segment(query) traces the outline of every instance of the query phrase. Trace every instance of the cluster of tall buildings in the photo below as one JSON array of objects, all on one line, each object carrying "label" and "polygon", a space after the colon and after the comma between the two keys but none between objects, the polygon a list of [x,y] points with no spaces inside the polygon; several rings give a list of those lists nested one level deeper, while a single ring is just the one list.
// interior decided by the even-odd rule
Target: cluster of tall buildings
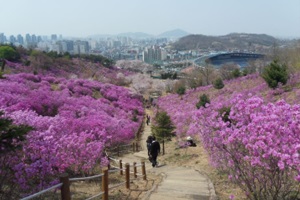
[{"label": "cluster of tall buildings", "polygon": [[126,36],[105,37],[80,39],[74,38],[63,38],[62,35],[53,34],[49,36],[41,36],[33,34],[27,34],[24,36],[21,35],[5,37],[4,33],[0,33],[0,44],[12,44],[16,46],[20,45],[26,48],[35,49],[47,52],[53,51],[62,54],[66,52],[73,54],[99,54],[114,60],[140,60],[151,64],[164,62],[169,60],[180,60],[183,58],[181,54],[177,52],[176,53],[172,52],[165,47],[168,43],[168,38],[158,38],[136,39]]},{"label": "cluster of tall buildings", "polygon": [[[43,36],[32,34],[27,34],[24,36],[20,35],[22,34],[6,36],[4,33],[0,33],[0,44],[13,44],[17,46],[21,45],[22,46],[27,47],[29,48],[34,47],[40,42],[49,40],[47,36]],[[56,34],[52,34],[50,37],[50,40],[55,41],[56,41],[59,39],[57,35]],[[60,38],[62,37],[60,34]]]},{"label": "cluster of tall buildings", "polygon": [[148,47],[143,51],[143,61],[149,63],[151,63],[163,61],[167,59],[167,51],[163,48],[159,46],[155,45],[154,46]]}]

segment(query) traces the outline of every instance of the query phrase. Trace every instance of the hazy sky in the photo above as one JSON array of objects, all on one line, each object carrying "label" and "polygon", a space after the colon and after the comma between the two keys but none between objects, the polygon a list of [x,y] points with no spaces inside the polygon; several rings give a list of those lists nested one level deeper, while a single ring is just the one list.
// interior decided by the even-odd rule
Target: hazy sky
[{"label": "hazy sky", "polygon": [[23,35],[27,33],[39,35],[61,34],[64,36],[78,36],[80,37],[97,34],[116,34],[126,32],[143,32],[155,35],[178,28],[194,34],[217,35],[223,35],[234,32],[255,33],[263,33],[278,37],[289,37],[291,36],[300,38],[300,0],[146,0],[35,0],[0,0],[0,32],[9,35],[15,35],[19,33]]}]

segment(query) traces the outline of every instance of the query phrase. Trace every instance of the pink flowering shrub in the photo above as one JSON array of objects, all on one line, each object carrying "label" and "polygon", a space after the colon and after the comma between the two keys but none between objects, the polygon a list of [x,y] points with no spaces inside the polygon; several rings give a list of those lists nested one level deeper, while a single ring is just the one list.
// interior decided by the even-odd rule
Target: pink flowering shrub
[{"label": "pink flowering shrub", "polygon": [[238,183],[243,190],[249,194],[249,199],[268,199],[275,196],[280,199],[288,199],[290,192],[299,192],[300,170],[300,105],[291,106],[282,100],[274,104],[272,103],[264,104],[263,99],[255,97],[244,99],[239,95],[230,102],[232,106],[229,117],[230,121],[224,122],[218,110],[218,106],[211,105],[210,110],[201,108],[194,114],[195,126],[199,132],[200,136],[214,166],[232,175],[232,180]]},{"label": "pink flowering shrub", "polygon": [[[18,151],[7,161],[11,163],[11,169],[14,171],[16,180],[22,188],[28,192],[33,188],[39,190],[50,184],[57,179],[59,173],[67,171],[73,174],[90,173],[97,164],[106,165],[107,161],[104,157],[104,148],[121,143],[129,142],[135,135],[143,118],[144,113],[140,96],[133,96],[128,89],[108,84],[104,84],[99,82],[80,79],[73,79],[69,80],[61,78],[57,78],[23,73],[23,74],[10,75],[5,78],[0,80],[0,109],[4,111],[7,117],[11,118],[16,124],[27,124],[35,129],[28,133],[24,142],[22,151]],[[138,121],[131,120],[134,115]],[[96,99],[94,93],[99,93]]]},{"label": "pink flowering shrub", "polygon": [[[176,133],[178,137],[184,137],[188,135],[198,135],[202,143],[209,154],[211,163],[218,169],[228,174],[231,180],[237,183],[245,192],[249,199],[296,199],[295,195],[299,193],[300,171],[300,106],[297,98],[299,91],[297,84],[289,85],[291,89],[278,92],[271,91],[265,83],[257,74],[255,74],[224,82],[226,86],[220,90],[215,90],[212,86],[200,87],[194,90],[189,90],[181,97],[174,95],[170,95],[159,99],[158,103],[158,107],[168,112],[176,127]],[[207,94],[212,102],[205,108],[196,109],[196,105],[201,94]],[[297,103],[293,105],[288,103]]]}]

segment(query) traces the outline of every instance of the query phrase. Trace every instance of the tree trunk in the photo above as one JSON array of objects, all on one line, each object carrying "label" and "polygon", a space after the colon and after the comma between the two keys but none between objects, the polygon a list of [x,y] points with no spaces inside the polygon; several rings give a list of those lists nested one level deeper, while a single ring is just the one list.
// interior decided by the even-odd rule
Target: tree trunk
[{"label": "tree trunk", "polygon": [[165,149],[164,142],[164,138],[162,142],[163,150],[163,155],[165,155]]},{"label": "tree trunk", "polygon": [[1,64],[1,72],[4,72],[6,62],[4,61],[6,60],[0,60]]}]

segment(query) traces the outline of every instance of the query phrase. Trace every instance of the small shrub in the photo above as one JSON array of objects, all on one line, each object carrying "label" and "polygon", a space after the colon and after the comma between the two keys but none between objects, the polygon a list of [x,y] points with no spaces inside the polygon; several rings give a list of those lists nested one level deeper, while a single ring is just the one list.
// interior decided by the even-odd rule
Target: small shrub
[{"label": "small shrub", "polygon": [[196,105],[197,109],[198,109],[203,106],[204,107],[206,108],[205,104],[206,106],[207,102],[209,105],[210,101],[209,97],[205,94],[203,94],[202,96],[201,94],[199,101]]},{"label": "small shrub", "polygon": [[229,118],[231,108],[229,107],[223,107],[219,110],[219,114],[224,122],[230,122],[231,124],[231,120]]},{"label": "small shrub", "polygon": [[176,92],[178,95],[182,95],[185,94],[185,87],[184,86],[180,86],[177,90]]},{"label": "small shrub", "polygon": [[288,78],[287,66],[283,64],[284,65],[279,64],[277,60],[274,60],[270,65],[266,66],[262,74],[262,78],[266,81],[269,87],[274,89],[275,88],[278,86],[278,83],[282,83],[284,86],[287,82]]},{"label": "small shrub", "polygon": [[30,66],[31,62],[28,60],[27,60],[22,63],[26,66]]},{"label": "small shrub", "polygon": [[223,80],[220,78],[219,78],[215,80],[213,85],[215,89],[222,89],[224,86]]},{"label": "small shrub", "polygon": [[137,116],[135,115],[132,117],[132,121],[137,122],[138,120]]},{"label": "small shrub", "polygon": [[239,69],[234,69],[232,72],[232,76],[235,78],[237,78],[241,76],[241,73]]}]

